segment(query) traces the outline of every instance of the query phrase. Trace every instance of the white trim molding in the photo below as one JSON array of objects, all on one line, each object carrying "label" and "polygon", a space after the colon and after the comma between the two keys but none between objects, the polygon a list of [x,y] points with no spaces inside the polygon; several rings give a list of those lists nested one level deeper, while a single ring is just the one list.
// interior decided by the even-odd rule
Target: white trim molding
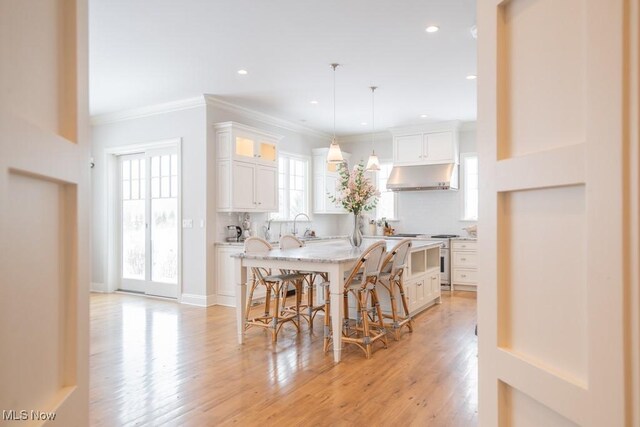
[{"label": "white trim molding", "polygon": [[230,112],[238,114],[245,118],[257,121],[280,128],[295,132],[307,134],[316,137],[330,139],[330,135],[324,132],[304,126],[294,122],[267,114],[248,108],[237,105],[210,94],[205,94],[204,98],[207,106],[215,107]]},{"label": "white trim molding", "polygon": [[199,96],[191,98],[152,105],[143,107],[96,115],[91,117],[91,125],[99,125],[111,123],[142,118],[160,114],[190,109],[205,106],[205,101],[203,96]]},{"label": "white trim molding", "polygon": [[216,295],[214,294],[210,295],[206,295],[190,294],[183,293],[180,299],[180,303],[190,305],[201,307],[208,307],[216,304]]},{"label": "white trim molding", "polygon": [[91,282],[90,287],[90,292],[103,293],[108,293],[109,291],[106,286],[105,283],[95,282]]}]

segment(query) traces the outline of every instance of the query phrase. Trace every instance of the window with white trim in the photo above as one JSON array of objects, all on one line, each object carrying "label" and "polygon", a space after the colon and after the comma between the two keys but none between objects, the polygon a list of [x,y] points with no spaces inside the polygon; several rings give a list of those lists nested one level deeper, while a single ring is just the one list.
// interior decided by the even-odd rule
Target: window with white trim
[{"label": "window with white trim", "polygon": [[298,213],[309,213],[309,158],[293,154],[279,152],[279,177],[278,181],[279,203],[279,212],[269,214],[269,219],[286,221],[293,220]]},{"label": "window with white trim", "polygon": [[462,193],[463,197],[462,206],[463,204],[462,220],[476,221],[478,217],[478,157],[476,153],[461,153],[462,179]]},{"label": "window with white trim", "polygon": [[375,180],[377,187],[380,192],[380,197],[376,209],[376,219],[386,218],[388,220],[395,220],[397,213],[396,193],[387,189],[386,184],[393,166],[391,162],[380,162],[380,170],[375,173]]}]

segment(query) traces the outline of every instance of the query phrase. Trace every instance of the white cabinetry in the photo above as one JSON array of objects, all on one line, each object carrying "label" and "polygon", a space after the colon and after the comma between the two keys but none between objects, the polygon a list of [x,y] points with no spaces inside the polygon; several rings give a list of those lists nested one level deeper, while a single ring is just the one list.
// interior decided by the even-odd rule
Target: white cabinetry
[{"label": "white cabinetry", "polygon": [[451,288],[453,292],[454,285],[477,288],[477,242],[473,240],[451,240]]},{"label": "white cabinetry", "polygon": [[[404,273],[404,285],[409,311],[412,314],[418,313],[436,303],[440,302],[441,295],[440,282],[440,247],[432,247],[427,249],[423,248],[417,248],[412,250],[409,255],[408,265]],[[383,287],[379,286],[378,289],[380,293],[381,305],[383,312],[387,313],[391,312],[389,297]],[[400,294],[395,295],[397,307],[402,313]]]},{"label": "white cabinetry", "polygon": [[459,163],[458,132],[459,122],[447,122],[422,127],[398,128],[391,129],[393,136],[393,161],[394,165],[421,165],[430,164]]},{"label": "white cabinetry", "polygon": [[216,136],[216,143],[218,186],[217,209],[223,212],[269,212],[278,210],[278,167],[277,142],[281,137],[253,128],[233,122],[226,122],[214,125]]},{"label": "white cabinetry", "polygon": [[[339,181],[339,167],[348,167],[348,163],[342,165],[331,163],[327,163],[326,158],[327,158],[328,148],[312,149],[313,155],[313,213],[318,214],[338,214],[347,213],[341,206],[332,202],[330,196],[336,194],[336,188]],[[342,152],[344,160],[348,162],[351,154]]]},{"label": "white cabinetry", "polygon": [[[216,300],[217,304],[229,306],[235,306],[236,303],[235,294],[237,287],[235,283],[235,259],[232,255],[240,253],[244,250],[242,246],[216,246]],[[264,287],[259,286],[254,295],[254,300],[258,300],[265,297],[265,292]],[[248,280],[252,276],[248,274]]]}]

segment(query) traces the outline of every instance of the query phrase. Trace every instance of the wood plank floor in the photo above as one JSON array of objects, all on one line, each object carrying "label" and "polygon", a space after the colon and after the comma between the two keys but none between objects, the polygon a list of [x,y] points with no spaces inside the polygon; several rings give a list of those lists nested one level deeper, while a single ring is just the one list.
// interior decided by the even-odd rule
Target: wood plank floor
[{"label": "wood plank floor", "polygon": [[476,322],[475,293],[457,291],[452,298],[444,291],[442,304],[433,307],[416,317],[414,334],[404,334],[398,343],[390,339],[388,349],[376,346],[372,359],[366,360],[363,353],[352,345],[344,350],[342,362],[334,365],[331,354],[322,353],[322,316],[317,317],[312,335],[305,324],[302,333],[296,334],[293,325],[285,325],[275,346],[264,331],[254,328],[248,331],[245,346],[236,345],[234,308],[215,306],[206,309],[181,305],[174,302],[120,294],[91,294],[91,366],[90,412],[92,426],[180,425],[191,426],[226,425],[276,425],[280,426],[319,425],[477,426],[477,341],[473,331]]}]

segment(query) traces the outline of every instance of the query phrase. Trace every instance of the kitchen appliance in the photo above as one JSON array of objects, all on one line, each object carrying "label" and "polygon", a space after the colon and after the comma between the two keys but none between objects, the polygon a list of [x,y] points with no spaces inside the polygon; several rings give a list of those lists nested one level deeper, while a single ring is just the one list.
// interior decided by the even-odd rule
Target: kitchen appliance
[{"label": "kitchen appliance", "polygon": [[232,225],[230,225],[226,227],[227,231],[226,236],[226,241],[229,242],[239,242],[242,235],[242,229],[238,226]]},{"label": "kitchen appliance", "polygon": [[251,220],[250,215],[249,213],[245,213],[243,218],[242,214],[240,217],[241,218],[242,234],[242,240],[244,240],[252,236],[251,227]]},{"label": "kitchen appliance", "polygon": [[391,171],[386,185],[388,190],[395,191],[443,190],[458,189],[458,165],[453,163],[441,164],[410,166],[394,166]]}]

